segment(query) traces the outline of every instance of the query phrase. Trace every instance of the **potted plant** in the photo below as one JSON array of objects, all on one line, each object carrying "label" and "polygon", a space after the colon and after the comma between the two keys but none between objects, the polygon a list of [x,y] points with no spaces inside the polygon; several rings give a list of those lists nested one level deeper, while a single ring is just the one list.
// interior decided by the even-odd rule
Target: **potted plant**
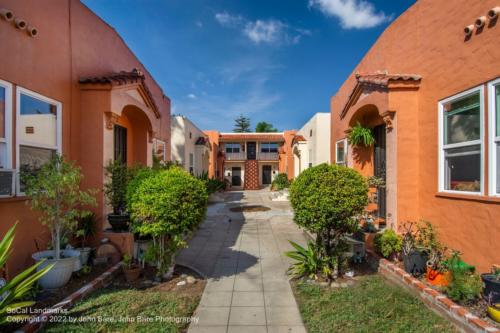
[{"label": "potted plant", "polygon": [[39,280],[41,287],[48,289],[58,288],[66,284],[69,280],[73,271],[80,266],[79,252],[75,250],[61,250],[61,239],[68,237],[73,233],[77,225],[77,219],[88,212],[80,208],[86,205],[95,205],[96,201],[93,195],[94,191],[90,190],[84,191],[79,190],[82,177],[80,169],[70,162],[65,161],[63,157],[57,154],[38,171],[26,177],[26,193],[31,199],[31,208],[39,212],[39,221],[50,229],[52,250],[38,252],[33,254],[33,258],[38,262],[44,260],[37,270],[53,264],[53,268]]},{"label": "potted plant", "polygon": [[104,191],[109,204],[112,206],[113,212],[107,215],[108,220],[113,230],[119,232],[128,230],[129,226],[130,217],[126,210],[126,197],[129,175],[127,165],[119,160],[110,161],[105,169],[108,180],[105,184]]},{"label": "potted plant", "polygon": [[375,138],[372,129],[367,127],[362,126],[358,121],[355,126],[351,128],[347,136],[348,141],[350,145],[355,146],[363,146],[368,147],[372,146],[375,142]]},{"label": "potted plant", "polygon": [[483,293],[484,297],[489,300],[492,304],[500,303],[500,266],[494,266],[491,273],[486,273],[481,275],[482,280],[484,284],[484,288]]},{"label": "potted plant", "polygon": [[398,257],[396,256],[400,253],[402,246],[402,239],[394,230],[388,229],[381,233],[377,233],[374,240],[375,249],[385,258],[387,258],[393,261]]},{"label": "potted plant", "polygon": [[141,267],[134,262],[130,255],[126,254],[123,257],[123,266],[122,266],[126,281],[130,283],[136,281],[139,277],[141,273]]},{"label": "potted plant", "polygon": [[445,290],[448,296],[454,301],[464,304],[474,302],[481,296],[482,284],[481,277],[475,273],[475,267],[467,264],[461,260],[460,252],[454,251],[450,258],[447,261],[447,266],[450,273],[449,278],[449,283],[446,287]]},{"label": "potted plant", "polygon": [[80,247],[75,249],[80,252],[80,257],[81,265],[83,266],[87,265],[90,253],[92,249],[87,246],[87,242],[88,238],[94,235],[95,231],[95,221],[96,217],[93,212],[90,212],[78,220],[78,230],[76,231],[76,235],[80,240]]},{"label": "potted plant", "polygon": [[402,251],[404,268],[406,272],[415,276],[419,276],[426,272],[426,263],[428,259],[425,249],[418,248],[416,243],[418,235],[418,230],[415,222],[407,222],[402,224],[401,228],[402,242]]}]

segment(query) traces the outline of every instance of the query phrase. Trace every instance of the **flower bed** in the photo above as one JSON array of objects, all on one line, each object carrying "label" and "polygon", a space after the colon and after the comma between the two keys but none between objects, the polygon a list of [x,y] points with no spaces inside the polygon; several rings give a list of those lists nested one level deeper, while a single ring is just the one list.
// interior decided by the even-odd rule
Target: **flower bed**
[{"label": "flower bed", "polygon": [[492,322],[487,322],[472,313],[465,308],[457,304],[438,291],[407,273],[401,268],[385,259],[380,259],[379,264],[379,273],[391,281],[396,283],[408,289],[421,298],[433,310],[445,316],[466,332],[476,333],[480,332],[485,333],[500,333],[499,327],[494,327]]}]

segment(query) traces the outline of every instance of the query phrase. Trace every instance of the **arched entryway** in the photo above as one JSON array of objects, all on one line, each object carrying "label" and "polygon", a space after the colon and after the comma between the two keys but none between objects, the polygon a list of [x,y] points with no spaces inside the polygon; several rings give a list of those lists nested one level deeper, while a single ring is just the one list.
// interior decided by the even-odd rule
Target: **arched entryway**
[{"label": "arched entryway", "polygon": [[[351,165],[365,177],[370,177],[374,176],[380,179],[385,183],[387,179],[387,140],[386,135],[387,131],[386,124],[377,106],[372,104],[368,104],[360,107],[353,113],[349,121],[349,129],[359,125],[371,130],[375,140],[374,144],[370,146],[360,145],[352,146]],[[381,224],[385,224],[387,219],[387,195],[385,186],[378,186],[380,187],[370,189],[370,203],[367,209],[378,221]]]},{"label": "arched entryway", "polygon": [[138,164],[148,165],[149,155],[150,135],[152,131],[152,127],[148,117],[141,109],[133,105],[128,105],[123,108],[120,116],[114,125],[113,130],[113,144],[114,152],[113,156],[115,160],[120,159],[129,165]]}]

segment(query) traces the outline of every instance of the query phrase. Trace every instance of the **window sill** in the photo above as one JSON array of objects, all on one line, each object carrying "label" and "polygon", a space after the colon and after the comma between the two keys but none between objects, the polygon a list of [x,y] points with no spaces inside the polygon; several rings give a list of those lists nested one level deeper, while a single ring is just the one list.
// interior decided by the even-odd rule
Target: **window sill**
[{"label": "window sill", "polygon": [[496,203],[500,204],[500,197],[495,197],[482,195],[466,194],[449,193],[443,192],[437,192],[435,195],[436,197],[443,198],[458,200],[464,200],[481,202],[488,203]]}]

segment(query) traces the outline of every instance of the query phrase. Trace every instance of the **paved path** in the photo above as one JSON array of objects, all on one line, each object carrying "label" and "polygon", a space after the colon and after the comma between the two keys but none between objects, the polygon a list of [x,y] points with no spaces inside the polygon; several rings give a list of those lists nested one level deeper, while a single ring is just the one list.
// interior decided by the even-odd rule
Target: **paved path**
[{"label": "paved path", "polygon": [[[189,243],[189,247],[183,250],[176,259],[178,263],[194,268],[207,277],[208,281],[195,315],[199,318],[199,323],[190,325],[188,333],[249,332],[253,333],[268,332],[306,332],[286,274],[289,261],[282,253],[290,249],[288,239],[304,244],[306,239],[293,222],[291,210],[287,202],[273,202],[269,199],[270,193],[267,189],[261,191],[229,192],[223,195],[224,202],[209,205],[206,220]],[[272,209],[265,212],[241,213],[231,212],[230,208],[243,205],[263,205]]]}]

